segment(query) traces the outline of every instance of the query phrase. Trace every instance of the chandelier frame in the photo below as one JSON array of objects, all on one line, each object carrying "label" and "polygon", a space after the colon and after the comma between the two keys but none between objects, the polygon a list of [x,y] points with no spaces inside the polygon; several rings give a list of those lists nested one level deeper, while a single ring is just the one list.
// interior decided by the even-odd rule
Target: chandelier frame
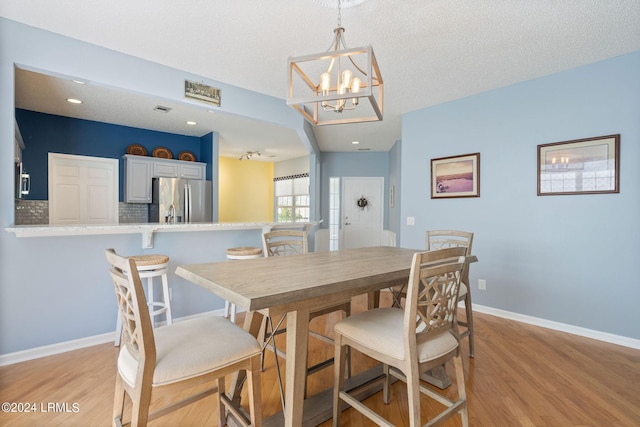
[{"label": "chandelier frame", "polygon": [[[339,27],[334,30],[336,34],[333,45],[334,49],[320,53],[288,58],[288,76],[289,82],[287,103],[299,112],[309,121],[315,125],[327,125],[381,121],[383,117],[383,81],[373,49],[371,45],[354,48],[346,48],[342,39],[344,28]],[[320,82],[313,82],[321,76],[309,77],[309,63],[314,70],[332,68],[334,63],[338,64],[336,68],[339,76],[341,67],[341,60],[354,65],[359,78],[361,79],[360,90],[356,93],[350,92],[339,94],[337,83],[341,78],[333,79],[327,94],[323,94]],[[336,111],[330,111],[322,106],[329,103],[344,104],[350,100],[356,100],[355,104],[344,117],[340,117],[341,113]],[[327,61],[332,65],[327,66],[316,65]],[[360,107],[360,103],[365,101],[369,107]],[[361,116],[356,112],[364,112]]]}]

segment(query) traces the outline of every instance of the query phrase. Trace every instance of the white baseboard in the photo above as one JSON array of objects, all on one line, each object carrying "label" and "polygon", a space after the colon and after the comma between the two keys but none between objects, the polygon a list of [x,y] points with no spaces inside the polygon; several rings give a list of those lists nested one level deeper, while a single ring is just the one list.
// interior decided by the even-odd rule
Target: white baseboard
[{"label": "white baseboard", "polygon": [[598,331],[588,329],[580,327],[562,323],[502,310],[490,307],[478,305],[474,303],[473,310],[479,312],[489,314],[495,316],[533,325],[568,333],[593,339],[609,343],[636,349],[640,349],[640,340]]},{"label": "white baseboard", "polygon": [[[0,366],[4,366],[71,351],[92,346],[114,341],[115,335],[115,329],[114,331],[103,334],[88,337],[34,348],[7,354],[0,355]],[[224,315],[224,309],[221,309],[175,319],[176,323],[194,317],[211,314],[220,316]],[[162,321],[157,326],[162,326]]]},{"label": "white baseboard", "polygon": [[[568,333],[635,349],[640,349],[640,340],[565,324],[484,306],[473,303],[474,311],[533,325]],[[103,334],[30,349],[17,352],[0,355],[0,366],[4,366],[44,357],[114,341],[115,331]],[[207,314],[224,316],[224,308],[207,312],[175,319],[176,322]]]}]

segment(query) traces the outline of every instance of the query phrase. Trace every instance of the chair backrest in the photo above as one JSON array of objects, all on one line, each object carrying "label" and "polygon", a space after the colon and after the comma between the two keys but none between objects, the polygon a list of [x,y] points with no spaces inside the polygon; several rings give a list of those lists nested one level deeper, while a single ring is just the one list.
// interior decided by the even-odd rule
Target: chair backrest
[{"label": "chair backrest", "polygon": [[307,253],[308,251],[308,239],[306,231],[296,230],[279,230],[275,231],[269,232],[263,234],[263,250],[265,257],[274,256],[282,256]]},{"label": "chair backrest", "polygon": [[143,380],[138,381],[138,379],[151,379],[155,368],[156,352],[152,326],[142,283],[134,260],[129,258],[120,256],[112,249],[105,250],[107,260],[110,265],[110,273],[114,286],[118,307],[119,315],[122,321],[122,331],[121,350],[123,343],[129,353],[138,363],[136,381],[137,385],[141,384]]},{"label": "chair backrest", "polygon": [[[425,247],[427,251],[456,247],[466,247],[467,249],[465,256],[471,256],[474,233],[454,230],[430,230],[426,232],[426,243]],[[461,281],[469,288],[469,266],[467,263],[463,269]]]},{"label": "chair backrest", "polygon": [[438,250],[416,253],[413,258],[408,286],[404,320],[405,336],[409,337],[408,346],[408,351],[415,352],[416,345],[430,338],[451,330],[457,332],[456,316],[461,275],[465,262],[466,247],[455,247]]}]

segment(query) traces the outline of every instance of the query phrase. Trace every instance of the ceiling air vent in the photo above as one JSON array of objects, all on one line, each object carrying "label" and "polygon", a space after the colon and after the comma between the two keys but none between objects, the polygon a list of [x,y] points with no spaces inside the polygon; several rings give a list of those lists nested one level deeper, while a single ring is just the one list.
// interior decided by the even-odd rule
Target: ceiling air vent
[{"label": "ceiling air vent", "polygon": [[167,113],[172,110],[171,109],[171,108],[159,105],[154,108],[154,111],[158,111],[160,112]]}]

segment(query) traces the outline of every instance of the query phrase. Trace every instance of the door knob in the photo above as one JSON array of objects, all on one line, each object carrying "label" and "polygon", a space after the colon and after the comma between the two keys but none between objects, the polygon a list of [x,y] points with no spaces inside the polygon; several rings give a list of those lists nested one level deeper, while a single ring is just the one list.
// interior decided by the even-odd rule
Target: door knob
[{"label": "door knob", "polygon": [[346,221],[345,226],[351,225],[351,223],[347,222]]}]

